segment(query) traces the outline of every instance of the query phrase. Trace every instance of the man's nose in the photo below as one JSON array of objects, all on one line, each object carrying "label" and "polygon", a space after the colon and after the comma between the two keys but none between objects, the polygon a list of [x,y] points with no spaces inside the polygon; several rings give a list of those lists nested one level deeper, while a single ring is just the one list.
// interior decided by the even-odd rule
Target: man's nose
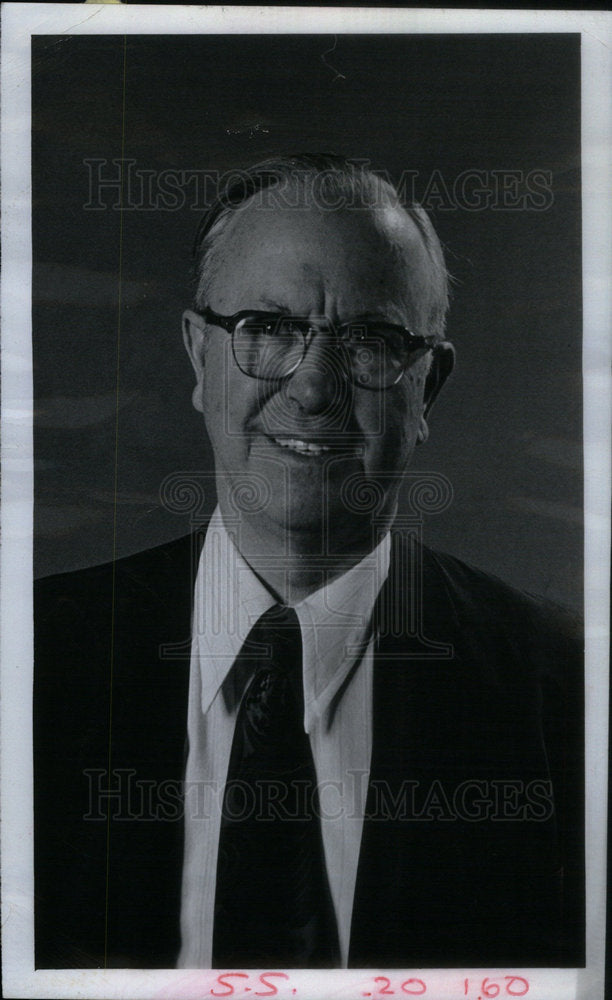
[{"label": "man's nose", "polygon": [[313,415],[330,415],[345,405],[350,388],[345,373],[339,345],[323,332],[317,332],[309,344],[306,354],[298,368],[286,382],[284,388],[286,398],[297,406],[305,413]]}]

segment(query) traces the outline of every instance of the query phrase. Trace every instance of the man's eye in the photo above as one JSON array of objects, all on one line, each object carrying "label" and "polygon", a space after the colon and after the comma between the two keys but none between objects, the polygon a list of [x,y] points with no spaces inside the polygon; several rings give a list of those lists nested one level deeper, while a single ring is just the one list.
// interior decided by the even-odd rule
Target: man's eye
[{"label": "man's eye", "polygon": [[355,324],[345,328],[342,339],[352,344],[358,345],[365,343],[380,342],[389,340],[392,335],[391,331],[384,325],[370,324]]},{"label": "man's eye", "polygon": [[355,325],[357,326],[352,326],[347,329],[347,335],[346,339],[353,343],[362,343],[371,338],[371,333],[368,327],[361,325]]},{"label": "man's eye", "polygon": [[307,334],[310,328],[310,323],[306,320],[288,318],[284,320],[279,325],[279,332],[285,336],[293,336]]},{"label": "man's eye", "polygon": [[242,334],[252,337],[259,337],[280,338],[289,337],[293,338],[308,331],[310,325],[307,320],[288,318],[283,318],[279,316],[263,317],[254,316],[244,320],[241,325]]},{"label": "man's eye", "polygon": [[262,317],[252,317],[246,319],[241,323],[240,328],[243,335],[252,337],[273,336],[276,334],[279,326],[278,320],[271,318],[267,319]]}]

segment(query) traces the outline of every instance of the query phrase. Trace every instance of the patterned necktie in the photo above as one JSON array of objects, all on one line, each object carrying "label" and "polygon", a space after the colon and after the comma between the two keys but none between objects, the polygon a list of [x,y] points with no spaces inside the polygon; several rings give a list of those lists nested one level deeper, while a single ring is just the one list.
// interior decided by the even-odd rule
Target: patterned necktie
[{"label": "patterned necktie", "polygon": [[315,772],[308,735],[303,730],[301,633],[296,614],[291,608],[276,605],[262,616],[250,632],[233,669],[255,674],[245,693],[237,717],[224,797],[218,856],[213,943],[213,967],[217,968],[237,967],[324,968],[339,965],[337,933],[325,867],[319,819]]}]

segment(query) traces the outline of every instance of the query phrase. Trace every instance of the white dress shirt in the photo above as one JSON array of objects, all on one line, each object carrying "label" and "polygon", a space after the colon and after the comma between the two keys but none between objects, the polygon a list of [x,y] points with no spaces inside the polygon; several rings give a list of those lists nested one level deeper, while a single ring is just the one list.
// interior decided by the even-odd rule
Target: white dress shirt
[{"label": "white dress shirt", "polygon": [[[376,549],[350,570],[294,606],[301,627],[303,652],[304,728],[309,735],[319,790],[322,834],[326,867],[337,922],[342,967],[347,967],[353,902],[371,757],[373,644],[370,623],[373,606],[389,570],[390,538],[387,533]],[[209,524],[195,583],[188,713],[189,750],[186,773],[185,810],[185,838],[181,914],[182,945],[178,968],[211,968],[218,846],[224,790],[239,703],[230,696],[233,664],[252,626],[276,601],[240,555],[217,508]]]}]

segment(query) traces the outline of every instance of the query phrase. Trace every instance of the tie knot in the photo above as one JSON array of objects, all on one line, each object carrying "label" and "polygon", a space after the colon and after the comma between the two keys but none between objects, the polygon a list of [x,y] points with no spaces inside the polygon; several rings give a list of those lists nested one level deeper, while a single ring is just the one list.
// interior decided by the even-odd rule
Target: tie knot
[{"label": "tie knot", "polygon": [[284,746],[293,741],[295,732],[303,732],[302,657],[301,633],[297,616],[292,608],[276,604],[259,618],[249,634],[240,654],[240,666],[244,672],[245,690],[241,715],[244,727],[245,752],[247,756],[263,747],[262,739],[266,741],[268,758],[276,758],[275,767],[286,768],[287,762]]},{"label": "tie knot", "polygon": [[287,697],[292,697],[303,712],[302,679],[302,651],[301,632],[298,619],[294,609],[277,603],[262,615],[252,627],[242,646],[234,666],[232,686],[234,693],[233,697],[239,700],[243,695],[255,721],[261,710],[267,714],[273,703],[284,702]]},{"label": "tie knot", "polygon": [[260,626],[273,630],[278,630],[281,632],[288,632],[292,630],[299,629],[299,621],[295,609],[289,606],[276,603],[258,619],[255,627]]},{"label": "tie knot", "polygon": [[297,615],[294,609],[285,605],[276,604],[262,615],[251,629],[239,654],[241,660],[255,661],[258,669],[267,665],[270,669],[290,670],[299,667],[301,673],[301,632]]}]

